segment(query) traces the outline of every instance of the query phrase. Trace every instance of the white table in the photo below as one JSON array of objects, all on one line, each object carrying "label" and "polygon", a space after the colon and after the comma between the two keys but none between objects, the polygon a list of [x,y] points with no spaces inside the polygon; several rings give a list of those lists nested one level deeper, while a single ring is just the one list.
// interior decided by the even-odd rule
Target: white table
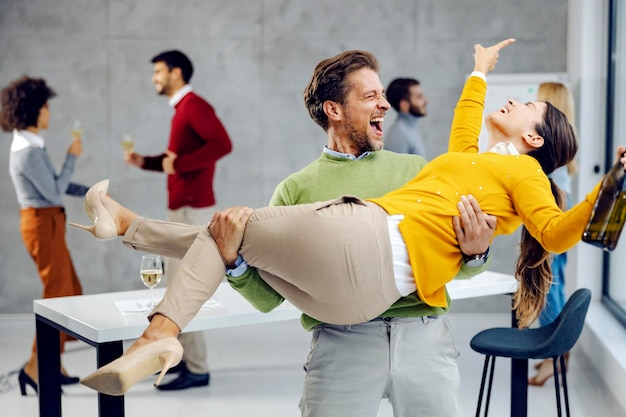
[{"label": "white table", "polygon": [[[149,298],[149,290],[141,290],[34,300],[37,345],[46,349],[38,349],[39,377],[39,401],[40,417],[61,417],[61,385],[57,377],[60,366],[60,342],[59,329],[97,348],[97,366],[101,367],[123,354],[123,341],[138,338],[149,324],[144,313],[123,314],[115,302]],[[183,331],[187,332],[294,319],[298,319],[301,313],[287,301],[270,313],[259,312],[227,284],[223,282],[212,299],[219,303],[219,308],[201,310]],[[448,291],[452,300],[511,293],[517,288],[517,281],[509,275],[487,271],[469,280],[454,281],[448,284]],[[99,394],[99,417],[124,417],[124,397]],[[162,298],[165,288],[155,289],[155,298]]]}]

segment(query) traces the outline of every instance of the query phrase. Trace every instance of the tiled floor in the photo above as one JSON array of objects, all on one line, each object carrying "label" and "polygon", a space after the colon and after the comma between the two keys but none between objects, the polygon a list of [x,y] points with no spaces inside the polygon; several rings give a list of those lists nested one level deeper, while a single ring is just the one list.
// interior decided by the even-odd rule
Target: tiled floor
[{"label": "tiled floor", "polygon": [[[299,415],[298,405],[303,377],[302,364],[306,357],[310,334],[301,329],[298,321],[292,321],[211,331],[205,333],[209,348],[209,357],[212,368],[211,387],[175,392],[160,392],[151,387],[152,380],[147,380],[135,386],[125,397],[126,416],[170,417],[174,416],[265,417],[294,417]],[[509,316],[505,314],[454,314],[450,316],[461,355],[459,361],[462,380],[461,399],[461,417],[474,416],[483,358],[469,348],[469,339],[483,328],[509,325]],[[568,376],[573,417],[619,417],[626,416],[603,386],[603,383],[581,352],[573,350]],[[0,374],[19,369],[26,358],[34,332],[33,319],[28,316],[0,316]],[[26,398],[20,395],[16,374],[8,378],[10,385],[5,392],[0,393],[0,416],[30,417],[38,415],[37,398],[31,390]],[[97,399],[94,391],[80,385],[64,387],[63,412],[64,417],[82,417],[97,416]],[[509,416],[509,362],[501,358],[496,369],[495,384],[490,411],[491,416]],[[84,376],[95,369],[95,350],[80,342],[72,342],[63,358],[66,368],[73,374]],[[553,385],[551,379],[543,388],[529,388],[529,416],[556,416]],[[392,417],[393,413],[387,402],[383,400],[377,417]]]}]

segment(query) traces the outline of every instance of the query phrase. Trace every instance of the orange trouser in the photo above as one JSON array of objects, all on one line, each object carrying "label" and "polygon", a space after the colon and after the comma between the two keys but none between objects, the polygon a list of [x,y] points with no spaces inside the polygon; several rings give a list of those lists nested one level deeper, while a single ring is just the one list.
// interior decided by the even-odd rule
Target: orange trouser
[{"label": "orange trouser", "polygon": [[[43,285],[43,298],[78,295],[82,294],[82,289],[70,257],[65,240],[65,226],[66,216],[62,207],[51,207],[47,208],[31,208],[21,209],[20,229],[25,246],[34,261]],[[61,352],[63,352],[65,341],[74,339],[70,336],[61,332]],[[36,340],[33,344],[33,352],[36,352]]]}]

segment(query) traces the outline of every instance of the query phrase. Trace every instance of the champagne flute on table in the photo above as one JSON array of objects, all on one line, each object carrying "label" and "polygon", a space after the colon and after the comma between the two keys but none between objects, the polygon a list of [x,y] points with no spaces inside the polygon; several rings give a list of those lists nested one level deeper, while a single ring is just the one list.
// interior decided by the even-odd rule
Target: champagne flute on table
[{"label": "champagne flute on table", "polygon": [[160,255],[144,255],[142,258],[140,270],[140,274],[142,281],[150,290],[150,303],[149,312],[154,308],[154,302],[153,293],[154,289],[159,283],[162,277],[163,271],[163,261]]}]

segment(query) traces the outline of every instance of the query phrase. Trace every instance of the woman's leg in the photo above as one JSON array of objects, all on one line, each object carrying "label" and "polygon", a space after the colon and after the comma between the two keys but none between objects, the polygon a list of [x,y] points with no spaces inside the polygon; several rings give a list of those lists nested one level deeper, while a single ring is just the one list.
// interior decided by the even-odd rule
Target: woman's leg
[{"label": "woman's leg", "polygon": [[[247,225],[241,252],[251,265],[259,269],[263,278],[272,277],[271,286],[285,281],[286,298],[303,306],[303,311],[308,314],[310,306],[323,321],[328,310],[339,316],[337,322],[350,324],[370,319],[381,313],[401,296],[394,284],[390,242],[385,214],[380,207],[354,199],[343,199],[315,204],[261,209],[258,216],[253,215]],[[154,372],[149,366],[145,368],[146,373],[139,376],[127,366],[141,357],[148,363],[154,346],[161,346],[150,342],[172,340],[198,312],[203,303],[213,295],[225,275],[225,266],[218,248],[207,227],[203,227],[183,258],[182,265],[169,285],[163,299],[152,312],[150,324],[141,336],[122,357],[88,377],[88,385],[97,389],[109,384],[112,375],[116,386],[121,380],[135,381]],[[129,232],[130,228],[118,228],[118,233]],[[117,388],[113,392],[124,392]]]},{"label": "woman's leg", "polygon": [[[341,198],[333,201],[295,206],[271,207],[256,210],[248,222],[241,249],[242,254],[250,266],[256,267],[262,278],[281,294],[304,312],[322,321],[335,324],[351,324],[368,321],[383,312],[400,297],[394,281],[386,213],[377,206],[360,201]],[[214,293],[225,275],[225,266],[218,248],[207,227],[203,227],[186,253],[172,283],[168,285],[164,298],[151,315],[160,314],[167,317],[182,329],[192,320],[201,307]],[[141,218],[134,220],[126,235],[134,234],[136,241],[140,231],[142,246],[132,245],[142,250],[163,253],[164,241],[151,242],[150,234],[154,229],[169,228],[180,229],[184,238],[189,239],[196,229],[160,222],[148,222]]]},{"label": "woman's leg", "polygon": [[169,282],[164,297],[151,313],[150,318],[157,314],[163,315],[176,324],[181,331],[195,316],[205,302],[213,295],[224,278],[226,269],[218,248],[207,227],[202,227],[200,231],[182,259],[181,265],[175,273],[174,278]]},{"label": "woman's leg", "polygon": [[400,297],[394,279],[387,215],[379,206],[351,197],[341,197],[335,200],[303,205],[262,208],[255,210],[247,225],[240,252],[248,264],[255,267],[262,279],[304,313],[326,323],[342,325],[366,322],[376,317],[383,312]]},{"label": "woman's leg", "polygon": [[131,249],[178,259],[182,259],[200,231],[204,227],[143,218],[139,216],[107,195],[100,193],[100,200],[115,222],[118,234],[122,239],[123,244]]},{"label": "woman's leg", "polygon": [[[42,298],[52,298],[56,297],[78,295],[82,294],[82,289],[71,260],[65,241],[65,215],[62,209],[57,207],[39,209],[25,209],[21,211],[21,230],[23,241],[37,268],[43,287]],[[34,381],[38,382],[38,373],[36,357],[37,347],[35,340],[33,343],[30,357],[24,368],[24,372]],[[60,350],[63,354],[65,341],[74,339],[65,333],[61,332],[60,337]]]},{"label": "woman's leg", "polygon": [[[552,261],[551,266],[553,277],[553,282],[546,296],[546,303],[539,316],[539,322],[540,326],[545,326],[553,322],[563,309],[565,302],[565,269],[567,261],[567,252],[560,254],[555,254]],[[529,378],[529,384],[536,386],[543,386],[547,380],[553,376],[553,363],[552,359],[544,359],[535,366],[537,373]]]},{"label": "woman's leg", "polygon": [[[335,200],[298,206],[269,207],[256,210],[248,222],[241,250],[247,262],[258,270],[262,278],[304,312],[323,321],[335,324],[350,324],[366,321],[378,315],[400,297],[394,282],[386,214],[379,206],[350,197],[343,197]],[[212,296],[224,276],[225,268],[220,252],[207,227],[193,226],[147,219],[138,216],[106,196],[101,195],[102,203],[116,221],[119,235],[124,235],[124,244],[136,250],[178,258],[184,255],[182,268],[175,275],[173,288],[168,288],[162,301],[153,312],[152,316],[159,314],[168,317],[181,330],[193,318],[204,302]],[[376,265],[363,261],[368,259],[376,260]]]},{"label": "woman's leg", "polygon": [[207,226],[200,226],[136,217],[131,223],[123,235],[122,241],[125,246],[135,250],[154,254],[176,259],[183,259],[183,258],[195,240],[198,235]]}]

